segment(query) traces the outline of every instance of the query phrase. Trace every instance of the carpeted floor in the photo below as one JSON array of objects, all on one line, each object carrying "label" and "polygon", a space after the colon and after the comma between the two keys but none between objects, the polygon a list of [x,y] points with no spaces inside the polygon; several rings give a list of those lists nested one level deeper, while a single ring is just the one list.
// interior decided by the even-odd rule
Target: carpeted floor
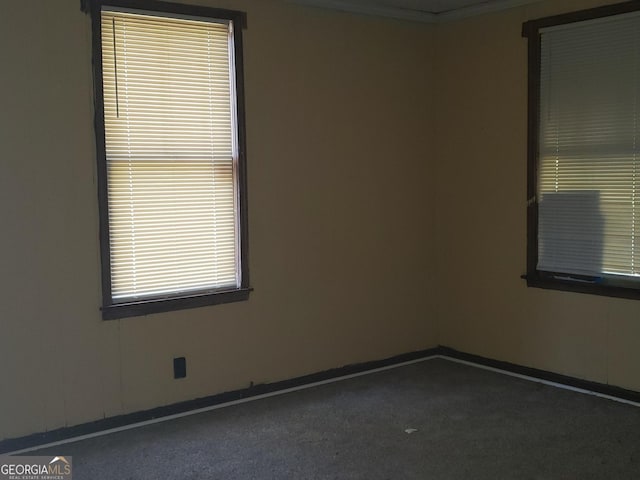
[{"label": "carpeted floor", "polygon": [[435,359],[407,366],[110,435],[29,453],[27,455],[64,455],[73,457],[74,480],[153,479],[296,479],[436,480],[445,479],[497,480],[502,479],[640,479],[640,408],[547,386],[440,359]]}]

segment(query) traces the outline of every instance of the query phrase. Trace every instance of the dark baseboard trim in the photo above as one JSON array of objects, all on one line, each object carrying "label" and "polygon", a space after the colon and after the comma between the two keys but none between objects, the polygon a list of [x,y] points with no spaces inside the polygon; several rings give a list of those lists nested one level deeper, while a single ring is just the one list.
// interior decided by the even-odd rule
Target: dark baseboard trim
[{"label": "dark baseboard trim", "polygon": [[441,354],[441,347],[407,353],[380,360],[349,365],[273,383],[254,385],[248,388],[223,393],[129,414],[121,415],[83,424],[25,436],[0,441],[0,454],[16,451],[96,433],[133,424],[178,414],[271,393],[350,375]]},{"label": "dark baseboard trim", "polygon": [[547,371],[483,357],[458,351],[449,347],[439,346],[438,348],[439,354],[444,356],[506,371],[572,387],[590,391],[624,400],[640,403],[640,392],[609,385],[580,379]]},{"label": "dark baseboard trim", "polygon": [[108,418],[75,426],[62,428],[46,432],[0,441],[0,454],[39,446],[151,420],[244,399],[297,387],[399,364],[432,356],[439,355],[530,377],[602,394],[621,399],[640,403],[640,392],[625,389],[605,384],[578,379],[573,377],[462,352],[442,345],[435,348],[407,353],[380,360],[349,365],[273,383],[254,385],[248,388],[205,397],[147,410]]}]

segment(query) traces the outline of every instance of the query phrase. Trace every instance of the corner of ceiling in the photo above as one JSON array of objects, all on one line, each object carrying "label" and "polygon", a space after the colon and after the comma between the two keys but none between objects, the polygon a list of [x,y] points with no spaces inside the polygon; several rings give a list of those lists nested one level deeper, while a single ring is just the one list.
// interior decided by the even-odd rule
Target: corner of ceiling
[{"label": "corner of ceiling", "polygon": [[287,0],[288,2],[306,6],[336,10],[351,13],[390,18],[429,24],[444,23],[521,6],[542,1],[540,0],[501,0],[487,1],[483,3],[460,8],[439,13],[434,13],[425,11],[391,6],[357,3],[347,0]]}]

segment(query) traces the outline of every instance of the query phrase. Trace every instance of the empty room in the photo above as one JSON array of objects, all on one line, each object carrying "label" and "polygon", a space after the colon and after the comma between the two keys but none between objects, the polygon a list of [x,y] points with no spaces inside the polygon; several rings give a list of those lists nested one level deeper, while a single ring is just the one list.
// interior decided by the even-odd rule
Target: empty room
[{"label": "empty room", "polygon": [[640,479],[640,1],[565,0],[1,0],[0,5],[0,166],[0,325],[0,479],[516,479]]}]

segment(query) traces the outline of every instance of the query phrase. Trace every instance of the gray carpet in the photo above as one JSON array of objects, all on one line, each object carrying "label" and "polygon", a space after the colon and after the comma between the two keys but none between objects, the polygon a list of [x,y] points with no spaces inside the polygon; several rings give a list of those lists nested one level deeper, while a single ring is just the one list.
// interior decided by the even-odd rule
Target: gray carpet
[{"label": "gray carpet", "polygon": [[[543,385],[439,359],[424,362],[309,389],[36,452],[28,455],[73,455],[74,480],[125,479],[368,479],[478,479],[640,479],[640,408]],[[405,429],[417,429],[409,435]]]}]

